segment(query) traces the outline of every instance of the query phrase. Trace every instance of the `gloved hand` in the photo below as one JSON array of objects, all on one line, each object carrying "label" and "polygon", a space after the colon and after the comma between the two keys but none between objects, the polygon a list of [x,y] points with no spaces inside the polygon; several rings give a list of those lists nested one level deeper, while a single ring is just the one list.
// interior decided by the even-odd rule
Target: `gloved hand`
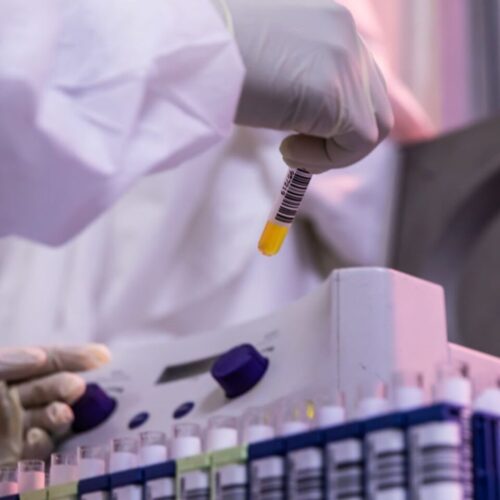
[{"label": "gloved hand", "polygon": [[350,165],[368,154],[389,132],[393,123],[393,116],[383,78],[371,55],[358,35],[353,19],[348,10],[331,0],[225,0],[233,20],[235,36],[247,70],[236,119],[239,124],[287,131],[294,130],[300,134],[286,138],[281,147],[283,157],[289,166],[303,168],[313,173],[318,173],[332,168]]},{"label": "gloved hand", "polygon": [[50,348],[12,348],[0,349],[0,464],[14,462],[21,458],[46,458],[54,448],[54,439],[68,431],[74,417],[70,406],[83,395],[86,385],[82,377],[72,372],[84,371],[96,368],[108,362],[111,355],[105,345],[91,344],[83,346],[56,347]]}]

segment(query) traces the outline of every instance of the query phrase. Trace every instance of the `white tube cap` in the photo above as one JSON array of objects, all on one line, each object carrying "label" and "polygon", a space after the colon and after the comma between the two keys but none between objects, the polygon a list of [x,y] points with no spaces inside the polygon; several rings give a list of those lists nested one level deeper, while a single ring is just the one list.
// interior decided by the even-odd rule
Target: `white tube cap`
[{"label": "white tube cap", "polygon": [[274,431],[273,427],[269,425],[259,424],[253,424],[246,427],[244,433],[244,442],[250,444],[274,438]]},{"label": "white tube cap", "polygon": [[437,383],[435,387],[435,400],[438,402],[444,402],[464,406],[468,406],[471,404],[472,396],[472,386],[471,382],[468,378],[460,376],[445,377]]},{"label": "white tube cap", "polygon": [[202,453],[202,446],[201,439],[197,436],[180,436],[172,439],[171,444],[172,459],[178,459],[187,457],[197,455]]},{"label": "white tube cap", "polygon": [[389,409],[389,404],[387,400],[382,398],[376,397],[368,397],[360,400],[358,404],[356,415],[358,419],[365,419],[377,416],[386,413]]},{"label": "white tube cap", "polygon": [[212,428],[208,430],[206,437],[206,451],[216,451],[229,448],[234,447],[238,445],[238,433],[235,428],[225,427],[221,427],[217,428]]},{"label": "white tube cap", "polygon": [[495,387],[491,387],[483,391],[476,399],[473,406],[475,411],[487,413],[494,415],[500,416],[500,388]]},{"label": "white tube cap", "polygon": [[345,408],[341,406],[329,405],[320,407],[317,412],[317,420],[316,422],[318,427],[326,427],[338,425],[345,422],[346,416]]}]

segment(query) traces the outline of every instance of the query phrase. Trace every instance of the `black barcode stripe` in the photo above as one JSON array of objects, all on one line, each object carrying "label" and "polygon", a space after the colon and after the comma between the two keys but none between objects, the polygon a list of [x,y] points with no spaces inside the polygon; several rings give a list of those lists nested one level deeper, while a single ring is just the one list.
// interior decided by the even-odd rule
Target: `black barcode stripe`
[{"label": "black barcode stripe", "polygon": [[275,216],[276,220],[283,223],[288,224],[292,223],[296,215],[302,201],[307,188],[311,179],[311,174],[305,171],[300,170],[290,170],[281,192],[283,198]]}]

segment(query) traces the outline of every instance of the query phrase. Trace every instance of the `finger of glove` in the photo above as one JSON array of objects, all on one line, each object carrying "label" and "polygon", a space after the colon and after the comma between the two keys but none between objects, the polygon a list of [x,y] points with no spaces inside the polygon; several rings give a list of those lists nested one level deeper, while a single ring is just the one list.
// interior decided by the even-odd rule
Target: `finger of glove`
[{"label": "finger of glove", "polygon": [[110,361],[110,353],[106,346],[99,344],[88,344],[81,346],[41,347],[0,349],[0,379],[8,381],[15,381],[60,371],[84,371],[100,367]]},{"label": "finger of glove", "polygon": [[320,173],[335,168],[339,168],[348,166],[358,161],[365,156],[366,151],[353,151],[347,150],[335,143],[334,141],[305,135],[294,135],[286,138],[282,143],[280,149],[284,160],[290,168],[302,168],[314,174]]},{"label": "finger of glove", "polygon": [[19,394],[20,400],[25,409],[29,409],[38,407],[49,404],[55,401],[65,402],[70,405],[82,396],[86,388],[86,384],[82,377],[76,374],[67,372],[60,372],[20,383],[15,386]]},{"label": "finger of glove", "polygon": [[54,450],[55,446],[53,441],[49,434],[45,430],[37,428],[30,428],[26,434],[26,435],[23,447],[22,457],[25,459],[33,459],[46,460]]},{"label": "finger of glove", "polygon": [[23,435],[22,419],[23,411],[16,391],[8,388],[4,382],[0,381],[0,465],[15,463],[20,459],[22,451]]},{"label": "finger of glove", "polygon": [[51,434],[61,435],[68,431],[74,419],[74,415],[72,410],[69,405],[58,401],[55,401],[41,408],[37,408],[30,410],[26,410],[24,413],[24,428],[28,429],[33,428],[41,428]]},{"label": "finger of glove", "polygon": [[384,139],[392,129],[394,125],[394,115],[387,89],[386,82],[380,69],[373,58],[370,56],[371,61],[369,65],[371,74],[370,79],[371,83],[371,87],[370,91],[378,129],[378,142]]}]

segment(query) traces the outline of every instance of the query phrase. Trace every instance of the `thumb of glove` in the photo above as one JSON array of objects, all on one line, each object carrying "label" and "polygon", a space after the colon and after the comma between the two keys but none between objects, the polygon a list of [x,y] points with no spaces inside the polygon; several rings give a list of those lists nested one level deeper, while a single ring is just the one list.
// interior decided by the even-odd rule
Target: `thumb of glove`
[{"label": "thumb of glove", "polygon": [[5,382],[0,381],[0,465],[15,464],[21,457],[23,445],[23,428],[22,424],[23,420],[23,410],[16,390],[8,387]]}]

